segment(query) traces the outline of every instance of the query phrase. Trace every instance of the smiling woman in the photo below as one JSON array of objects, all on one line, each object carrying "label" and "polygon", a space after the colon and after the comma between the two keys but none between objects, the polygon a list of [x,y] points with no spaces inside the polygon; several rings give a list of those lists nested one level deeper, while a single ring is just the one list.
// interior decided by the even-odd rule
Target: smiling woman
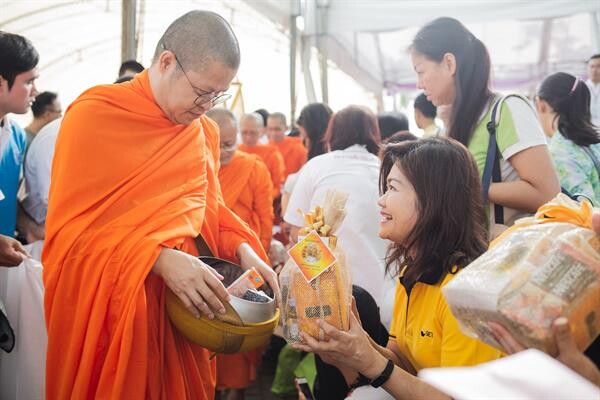
[{"label": "smiling woman", "polygon": [[441,288],[449,282],[457,272],[484,252],[486,248],[483,202],[479,196],[480,184],[474,160],[466,148],[454,140],[430,138],[386,146],[383,152],[380,176],[381,197],[378,202],[381,209],[380,236],[393,241],[387,260],[387,270],[400,279],[396,291],[390,336],[386,349],[376,344],[367,337],[356,318],[351,318],[350,332],[343,332],[323,322],[322,328],[331,339],[326,343],[303,334],[305,344],[297,345],[300,349],[314,352],[335,365],[352,369],[368,378],[374,387],[381,386],[396,398],[429,399],[446,397],[435,389],[412,375],[423,368],[453,366],[469,366],[499,358],[500,352],[475,339],[463,335],[441,292]]}]

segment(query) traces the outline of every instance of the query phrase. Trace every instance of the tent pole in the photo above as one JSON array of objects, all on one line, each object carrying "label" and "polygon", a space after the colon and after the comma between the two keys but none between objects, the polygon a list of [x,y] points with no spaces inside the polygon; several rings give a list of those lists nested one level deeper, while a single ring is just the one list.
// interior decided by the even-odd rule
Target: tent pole
[{"label": "tent pole", "polygon": [[298,42],[297,36],[298,32],[297,27],[297,18],[299,14],[299,2],[295,2],[297,6],[290,18],[290,126],[295,125],[296,103],[296,78],[297,40]]},{"label": "tent pole", "polygon": [[127,60],[136,59],[136,53],[137,49],[136,40],[136,6],[137,0],[122,0],[122,26],[121,49],[121,60],[122,62]]},{"label": "tent pole", "polygon": [[307,99],[309,103],[317,102],[316,95],[312,75],[310,70],[312,43],[310,36],[303,35],[301,41],[301,61],[306,93]]},{"label": "tent pole", "polygon": [[320,57],[319,59],[320,63],[321,89],[322,93],[322,103],[329,104],[328,87],[328,71],[327,64],[328,66],[327,35],[327,13],[328,1],[318,1],[316,9],[319,34],[318,34],[317,38]]},{"label": "tent pole", "polygon": [[550,45],[552,30],[553,18],[543,19],[542,32],[540,46],[540,50],[538,60],[538,76],[534,77],[536,81],[542,78],[547,75],[548,71],[548,60]]},{"label": "tent pole", "polygon": [[600,53],[600,12],[590,12],[591,21],[592,41],[593,53]]}]

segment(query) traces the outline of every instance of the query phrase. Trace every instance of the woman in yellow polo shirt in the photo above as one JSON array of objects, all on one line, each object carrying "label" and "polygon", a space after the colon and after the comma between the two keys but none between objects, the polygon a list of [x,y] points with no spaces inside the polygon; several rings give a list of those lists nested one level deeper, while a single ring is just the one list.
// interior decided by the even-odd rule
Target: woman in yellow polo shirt
[{"label": "woman in yellow polo shirt", "polygon": [[327,362],[342,368],[356,371],[357,383],[367,382],[376,387],[381,386],[396,398],[424,399],[447,398],[444,394],[414,376],[420,369],[430,367],[469,366],[500,358],[501,352],[462,333],[441,292],[441,288],[460,270],[484,252],[487,246],[484,210],[479,179],[474,159],[466,148],[456,141],[438,138],[389,145],[384,149],[380,175],[381,197],[378,203],[381,208],[380,236],[393,242],[388,254],[387,271],[399,277],[390,332],[391,338],[386,349],[376,345],[362,329],[358,320],[352,315],[349,332],[343,332],[323,322],[322,326],[330,340],[323,343],[303,334],[304,343],[296,346],[302,350],[316,352]]}]

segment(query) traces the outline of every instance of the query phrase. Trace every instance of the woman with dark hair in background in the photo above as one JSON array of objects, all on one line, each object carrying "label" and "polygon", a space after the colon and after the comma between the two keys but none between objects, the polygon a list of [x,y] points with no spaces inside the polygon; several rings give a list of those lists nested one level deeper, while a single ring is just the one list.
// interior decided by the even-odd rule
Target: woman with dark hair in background
[{"label": "woman with dark hair in background", "polygon": [[378,211],[376,203],[378,196],[377,184],[380,162],[378,158],[380,135],[375,115],[367,109],[357,106],[348,106],[332,116],[325,137],[325,144],[329,152],[309,160],[300,172],[298,179],[290,198],[284,219],[292,227],[290,236],[295,243],[299,227],[304,226],[304,219],[296,210],[309,210],[323,203],[328,190],[334,188],[340,189],[349,195],[346,206],[347,215],[337,233],[339,246],[344,249],[349,270],[354,284],[362,287],[370,293],[382,309],[382,315],[387,318],[387,325],[384,317],[384,325],[388,326],[394,294],[384,297],[391,285],[387,285],[384,270],[386,243],[377,236],[377,226],[369,222],[378,219]]},{"label": "woman with dark hair in background", "polygon": [[[412,63],[418,77],[418,87],[424,91],[428,99],[436,106],[451,105],[450,122],[445,134],[467,146],[474,157],[481,177],[484,168],[490,135],[487,130],[493,106],[501,97],[490,90],[490,78],[491,64],[488,52],[484,44],[458,21],[451,18],[439,18],[422,27],[414,38],[411,48]],[[504,224],[509,225],[525,214],[535,212],[537,208],[554,197],[561,189],[546,145],[546,141],[533,109],[527,101],[517,97],[509,97],[501,105],[496,131],[497,142],[500,153],[500,166],[502,182],[491,184],[485,196],[490,202],[504,207]],[[494,207],[490,207],[489,221],[494,222]]]},{"label": "woman with dark hair in background", "polygon": [[[330,119],[333,112],[325,103],[311,103],[303,108],[297,120],[297,124],[300,135],[304,142],[305,146],[308,150],[308,160],[327,152],[324,141],[324,136]],[[288,202],[299,175],[299,172],[294,174],[289,175],[284,185],[282,192],[282,215],[284,215],[287,207]]]},{"label": "woman with dark hair in background", "polygon": [[333,113],[329,106],[323,103],[311,103],[303,108],[297,121],[298,128],[308,150],[308,158],[309,160],[319,155],[323,154],[327,151],[323,139],[330,119]]},{"label": "woman with dark hair in background", "polygon": [[386,262],[386,269],[400,279],[396,290],[389,343],[385,347],[375,344],[364,331],[355,315],[351,315],[350,330],[346,333],[322,321],[321,326],[330,340],[320,341],[301,333],[304,344],[293,345],[300,350],[314,352],[327,362],[346,370],[351,369],[357,382],[366,380],[359,377],[359,372],[375,387],[381,386],[395,398],[416,399],[449,399],[446,395],[414,376],[422,368],[471,366],[499,358],[502,352],[462,333],[442,294],[442,289],[456,273],[482,254],[487,247],[483,201],[479,194],[481,186],[474,159],[466,148],[454,140],[430,138],[388,145],[384,148],[380,176],[380,190],[382,194],[378,201],[381,211],[379,219],[379,236],[392,242]]},{"label": "woman with dark hair in background", "polygon": [[590,110],[590,92],[586,84],[574,76],[563,72],[558,72],[547,77],[540,86],[536,98],[536,105],[539,119],[542,125],[544,132],[550,139],[550,150],[559,178],[561,186],[572,195],[581,194],[592,200],[595,206],[600,206],[600,134],[597,127],[592,124]]}]

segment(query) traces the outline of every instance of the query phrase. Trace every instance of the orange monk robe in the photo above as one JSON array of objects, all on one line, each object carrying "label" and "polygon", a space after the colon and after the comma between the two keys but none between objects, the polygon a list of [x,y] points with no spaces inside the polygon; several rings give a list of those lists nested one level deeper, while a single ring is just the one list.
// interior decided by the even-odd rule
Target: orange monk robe
[{"label": "orange monk robe", "polygon": [[[265,164],[257,155],[236,151],[230,162],[219,169],[219,179],[225,204],[250,226],[253,231],[258,235],[264,248],[269,249],[271,239],[274,214],[273,209],[272,184],[269,172]],[[249,387],[255,378],[262,353],[261,349],[248,352],[228,355],[224,354],[217,355],[217,388],[243,389]]]},{"label": "orange monk robe", "polygon": [[256,155],[236,151],[230,162],[219,169],[219,179],[225,204],[250,226],[250,227],[259,237],[264,249],[269,250],[271,240],[274,214],[273,209],[272,184],[269,172],[263,161]]},{"label": "orange monk robe", "polygon": [[186,340],[170,323],[165,308],[165,283],[151,269],[163,247],[176,247],[195,255],[194,239],[200,232],[216,256],[234,260],[237,247],[245,240],[265,258],[257,237],[223,202],[217,177],[219,149],[218,131],[213,122],[204,117],[187,126],[172,124],[155,103],[145,70],[128,83],[95,87],[82,94],[69,108],[62,123],[54,157],[43,257],[45,294],[45,311],[48,339],[46,374],[46,399],[213,399],[215,384],[215,364],[208,351]]},{"label": "orange monk robe", "polygon": [[273,186],[273,198],[275,199],[279,197],[281,188],[284,182],[285,170],[285,164],[282,156],[277,147],[267,144],[263,145],[249,146],[240,143],[239,150],[244,152],[257,155],[261,158],[268,168]]},{"label": "orange monk robe", "polygon": [[307,159],[308,151],[299,137],[285,136],[283,140],[279,142],[271,141],[269,143],[277,147],[282,155],[286,168],[284,180],[291,174],[296,172],[306,163]]}]

